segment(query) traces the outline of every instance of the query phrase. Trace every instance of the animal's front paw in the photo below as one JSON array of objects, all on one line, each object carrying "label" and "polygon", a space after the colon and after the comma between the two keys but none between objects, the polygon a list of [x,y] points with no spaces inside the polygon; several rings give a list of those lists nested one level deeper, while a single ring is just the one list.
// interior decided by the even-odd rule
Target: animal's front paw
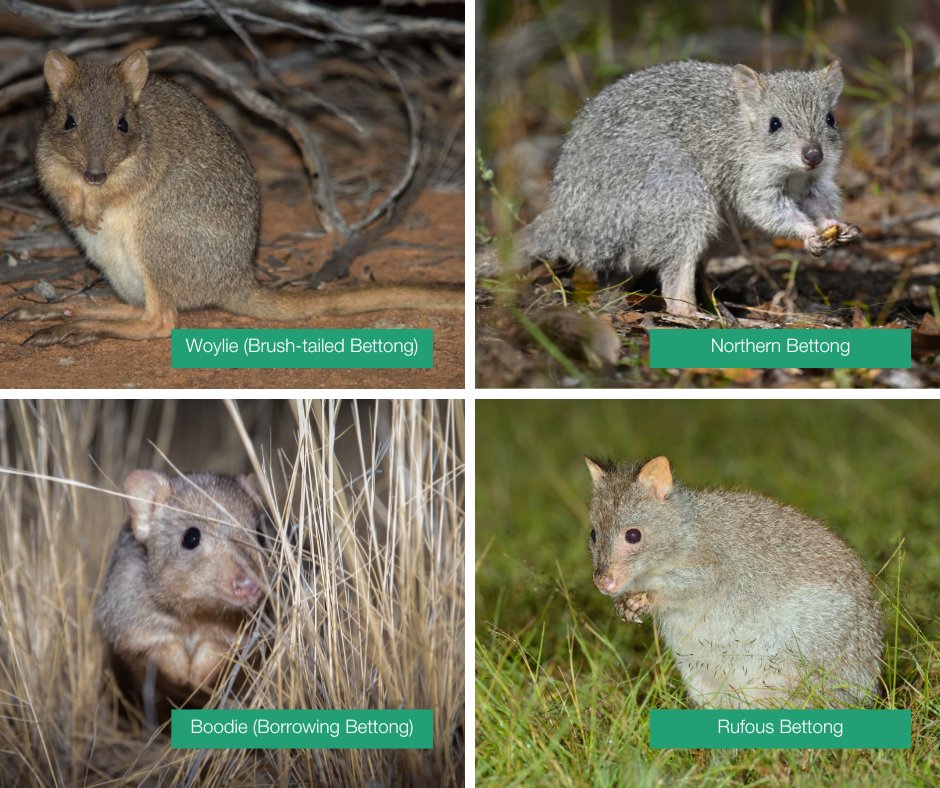
[{"label": "animal's front paw", "polygon": [[44,347],[59,344],[70,346],[77,346],[99,340],[102,336],[95,331],[84,329],[79,322],[74,323],[65,323],[54,325],[36,332],[26,339],[22,344],[31,347]]},{"label": "animal's front paw", "polygon": [[614,602],[614,607],[620,618],[627,623],[641,623],[650,615],[652,611],[648,596],[646,592],[631,595],[625,594],[620,596]]},{"label": "animal's front paw", "polygon": [[839,224],[839,233],[836,241],[841,244],[849,243],[859,240],[863,237],[863,231],[857,225],[851,225]]},{"label": "animal's front paw", "polygon": [[824,241],[830,246],[846,244],[859,240],[863,237],[863,232],[858,226],[843,223],[834,219],[824,221],[823,228],[819,234]]},{"label": "animal's front paw", "polygon": [[834,245],[835,241],[835,237],[828,239],[821,232],[816,232],[805,239],[804,243],[805,249],[815,256],[821,256],[826,251]]},{"label": "animal's front paw", "polygon": [[44,320],[66,318],[71,316],[71,311],[62,304],[29,304],[12,310],[0,317],[0,321],[23,321]]}]

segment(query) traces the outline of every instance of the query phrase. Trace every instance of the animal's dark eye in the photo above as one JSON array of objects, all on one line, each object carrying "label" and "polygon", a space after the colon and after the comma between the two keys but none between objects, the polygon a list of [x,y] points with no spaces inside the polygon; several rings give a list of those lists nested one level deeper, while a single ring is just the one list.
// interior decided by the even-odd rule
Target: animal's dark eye
[{"label": "animal's dark eye", "polygon": [[124,133],[128,133],[128,123],[125,117],[121,117],[118,122],[117,127],[120,132]]},{"label": "animal's dark eye", "polygon": [[596,530],[592,528],[591,533],[591,537],[592,543],[596,543]]},{"label": "animal's dark eye", "polygon": [[183,534],[182,545],[183,547],[189,550],[195,549],[200,544],[201,534],[198,528],[191,527]]},{"label": "animal's dark eye", "polygon": [[775,117],[771,117],[769,125],[769,132],[774,133],[782,127],[782,123],[779,118]]},{"label": "animal's dark eye", "polygon": [[76,121],[72,115],[68,115],[65,121],[64,127],[65,131],[76,127]]},{"label": "animal's dark eye", "polygon": [[832,113],[831,112],[827,114],[826,119],[826,123],[831,127],[835,127],[835,119]]},{"label": "animal's dark eye", "polygon": [[640,530],[633,528],[626,530],[625,537],[626,541],[631,544],[635,544],[641,541],[642,536]]}]

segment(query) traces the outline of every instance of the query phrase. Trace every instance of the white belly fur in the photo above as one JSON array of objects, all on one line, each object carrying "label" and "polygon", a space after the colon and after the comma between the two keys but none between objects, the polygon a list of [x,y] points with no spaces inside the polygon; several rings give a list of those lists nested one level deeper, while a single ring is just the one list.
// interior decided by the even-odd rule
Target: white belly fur
[{"label": "white belly fur", "polygon": [[143,269],[136,246],[133,220],[134,212],[124,206],[104,211],[100,227],[96,233],[91,233],[82,226],[73,229],[74,234],[90,261],[102,271],[117,294],[126,302],[133,305],[144,306],[145,293],[142,273]]}]

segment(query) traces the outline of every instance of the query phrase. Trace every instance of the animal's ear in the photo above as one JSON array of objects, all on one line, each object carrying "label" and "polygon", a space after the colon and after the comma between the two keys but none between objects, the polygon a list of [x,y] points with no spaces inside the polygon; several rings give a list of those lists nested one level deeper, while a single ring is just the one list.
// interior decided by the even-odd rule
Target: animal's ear
[{"label": "animal's ear", "polygon": [[765,89],[763,77],[759,73],[744,65],[739,64],[734,67],[732,74],[732,86],[748,118],[753,124],[757,119],[759,105]]},{"label": "animal's ear", "polygon": [[260,507],[265,508],[265,497],[264,488],[257,476],[252,473],[248,474],[242,474],[237,477],[237,481],[241,487]]},{"label": "animal's ear", "polygon": [[131,525],[136,539],[145,544],[153,532],[159,508],[171,495],[171,486],[169,478],[159,472],[142,470],[135,470],[126,477],[124,487],[130,512]]},{"label": "animal's ear", "polygon": [[673,478],[671,469],[668,459],[662,455],[647,462],[640,470],[637,477],[637,483],[649,491],[656,500],[663,501],[669,496],[673,488]]},{"label": "animal's ear", "polygon": [[842,92],[844,84],[844,79],[840,61],[836,60],[819,72],[826,86],[827,91],[831,106],[835,105]]},{"label": "animal's ear", "polygon": [[118,68],[129,90],[132,101],[136,104],[145,85],[149,74],[149,65],[146,53],[141,48],[133,51],[119,64]]},{"label": "animal's ear", "polygon": [[77,64],[59,49],[51,49],[46,57],[44,64],[44,76],[54,102],[59,101],[63,91],[71,85],[75,78],[77,71]]},{"label": "animal's ear", "polygon": [[585,455],[584,459],[591,476],[593,484],[596,486],[607,479],[609,474],[614,470],[613,464],[608,461],[594,459]]}]

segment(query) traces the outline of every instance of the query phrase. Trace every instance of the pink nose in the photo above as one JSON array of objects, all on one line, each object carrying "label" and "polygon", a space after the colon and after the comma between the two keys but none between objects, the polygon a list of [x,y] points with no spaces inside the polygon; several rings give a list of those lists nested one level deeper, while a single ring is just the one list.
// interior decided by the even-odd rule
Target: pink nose
[{"label": "pink nose", "polygon": [[232,582],[234,597],[249,600],[259,595],[260,591],[260,587],[254,579],[245,573],[240,573],[233,578]]},{"label": "pink nose", "polygon": [[614,579],[609,573],[604,573],[599,575],[594,575],[594,580],[595,584],[600,591],[604,593],[611,593],[615,590],[616,586]]}]

